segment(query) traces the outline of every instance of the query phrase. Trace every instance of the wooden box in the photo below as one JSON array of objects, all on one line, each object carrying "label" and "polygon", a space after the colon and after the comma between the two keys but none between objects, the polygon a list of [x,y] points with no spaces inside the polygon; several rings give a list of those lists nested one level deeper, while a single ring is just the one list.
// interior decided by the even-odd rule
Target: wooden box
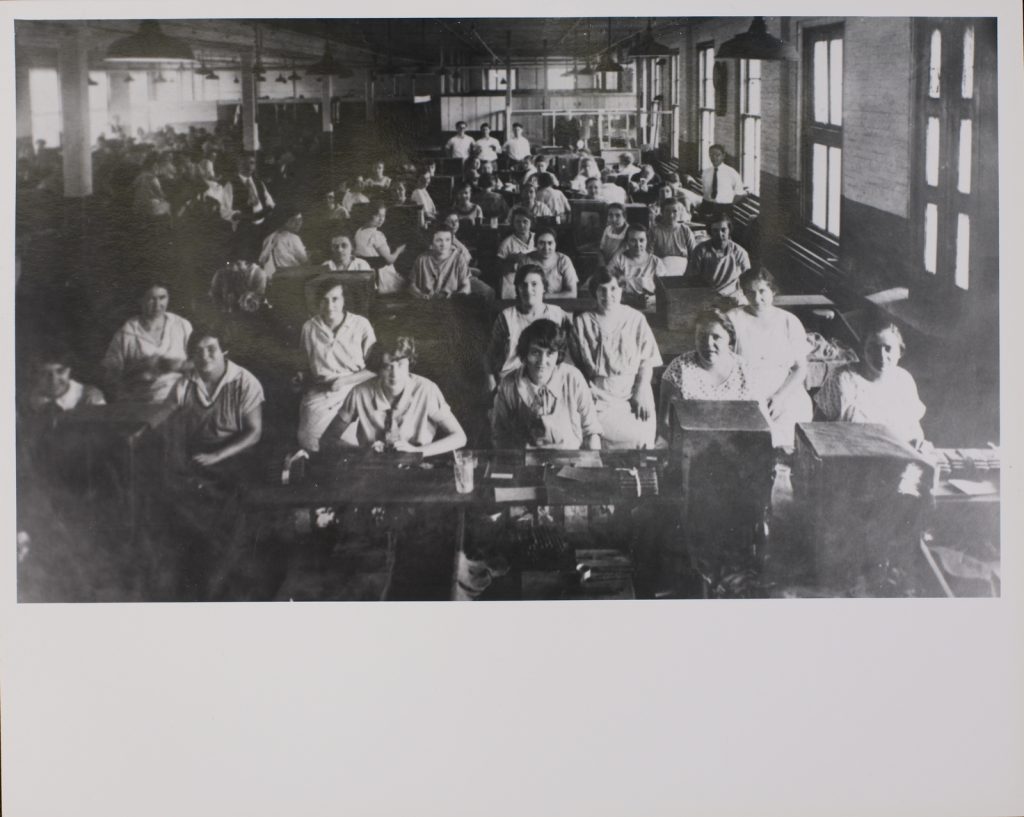
[{"label": "wooden box", "polygon": [[715,289],[702,287],[693,287],[685,277],[664,277],[657,279],[657,312],[661,319],[661,323],[670,331],[679,332],[685,343],[684,350],[693,350],[696,319],[700,312],[714,304],[718,297]]},{"label": "wooden box", "polygon": [[792,479],[796,503],[802,514],[807,547],[814,557],[819,584],[832,588],[852,588],[863,575],[882,563],[902,561],[917,545],[934,478],[934,466],[883,426],[874,424],[817,422],[797,424],[795,458]]}]

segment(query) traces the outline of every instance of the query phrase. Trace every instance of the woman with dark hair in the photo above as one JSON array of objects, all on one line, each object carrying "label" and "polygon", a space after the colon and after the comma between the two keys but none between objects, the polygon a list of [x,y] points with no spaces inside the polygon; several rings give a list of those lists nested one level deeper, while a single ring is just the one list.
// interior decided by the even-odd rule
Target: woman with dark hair
[{"label": "woman with dark hair", "polygon": [[366,356],[376,340],[373,328],[367,319],[346,310],[343,286],[335,279],[330,277],[317,287],[318,313],[305,322],[301,335],[301,342],[307,357],[311,379],[300,404],[299,413],[298,440],[301,447],[309,451],[318,451],[320,438],[333,420],[352,388],[374,376],[366,367]]},{"label": "woman with dark hair", "polygon": [[602,430],[592,396],[583,376],[576,368],[563,362],[567,345],[566,333],[562,327],[550,320],[540,319],[527,326],[519,337],[515,351],[522,365],[503,378],[496,394],[492,419],[493,442],[496,448],[600,449]]},{"label": "woman with dark hair", "polygon": [[502,377],[518,368],[522,364],[516,352],[519,338],[524,329],[537,320],[546,319],[560,326],[568,326],[570,316],[558,306],[543,302],[547,288],[547,281],[542,268],[533,264],[523,264],[515,273],[514,280],[516,304],[502,310],[493,326],[491,338],[486,355],[488,389],[493,390]]},{"label": "woman with dark hair", "polygon": [[525,257],[535,249],[534,234],[532,230],[534,219],[531,213],[526,209],[518,206],[511,209],[509,219],[513,232],[502,241],[497,250],[497,254],[503,273],[511,273]]},{"label": "woman with dark hair", "polygon": [[101,364],[113,399],[138,402],[163,402],[181,376],[180,372],[187,358],[186,345],[193,328],[189,321],[167,310],[169,299],[168,288],[161,283],[154,283],[147,288],[142,296],[139,315],[127,321],[115,334],[111,341]]},{"label": "woman with dark hair", "polygon": [[736,351],[746,361],[766,402],[765,409],[772,429],[773,445],[790,449],[794,444],[795,423],[811,421],[813,414],[811,400],[804,386],[806,375],[808,347],[804,327],[796,316],[773,305],[777,289],[774,278],[766,268],[750,269],[740,275],[739,284],[748,305],[730,310],[728,314],[735,328],[737,341]]},{"label": "woman with dark hair", "polygon": [[416,357],[415,339],[407,336],[398,336],[386,341],[378,341],[371,347],[366,359],[367,368],[377,376],[354,387],[321,440],[321,446],[343,446],[342,435],[355,422],[357,445],[379,451],[419,452],[426,456],[432,456],[464,447],[467,441],[465,433],[436,385],[432,381],[411,373]]},{"label": "woman with dark hair", "polygon": [[554,229],[542,228],[535,233],[536,249],[525,256],[522,263],[537,265],[542,270],[547,282],[548,298],[575,298],[577,294],[578,276],[571,259],[565,254],[557,250],[557,235]]},{"label": "woman with dark hair", "polygon": [[403,243],[392,251],[384,234],[380,229],[386,221],[387,208],[382,202],[374,202],[365,207],[363,226],[356,230],[353,240],[355,255],[365,259],[383,258],[385,264],[377,269],[378,291],[382,293],[395,293],[405,289],[406,282],[393,266],[406,247]]},{"label": "woman with dark hair", "polygon": [[304,244],[298,234],[303,225],[303,214],[296,210],[286,212],[282,226],[268,235],[264,240],[257,264],[271,277],[278,269],[301,266],[308,264],[308,254]]},{"label": "woman with dark hair", "polygon": [[655,409],[651,380],[654,367],[663,364],[653,333],[643,313],[621,303],[624,285],[623,276],[602,268],[590,279],[590,288],[597,301],[596,309],[578,314],[573,323],[574,357],[590,385],[602,427],[605,448],[648,448],[654,446],[656,430]]},{"label": "woman with dark hair", "polygon": [[73,362],[70,350],[62,345],[46,346],[33,356],[32,371],[33,376],[28,393],[22,407],[25,414],[40,413],[52,410],[59,412],[68,411],[82,405],[99,405],[105,403],[102,392],[93,386],[81,383],[72,378],[72,370]]},{"label": "woman with dark hair", "polygon": [[905,344],[898,325],[890,318],[882,316],[873,320],[864,332],[861,360],[829,372],[814,400],[819,414],[823,420],[882,424],[887,427],[898,437],[914,445],[924,444],[925,438],[920,422],[926,410],[920,399],[913,376],[898,364],[905,350]]},{"label": "woman with dark hair", "polygon": [[663,432],[667,430],[670,405],[673,400],[757,400],[758,396],[747,364],[736,352],[736,330],[729,316],[718,308],[703,310],[697,317],[695,328],[696,349],[681,355],[671,362],[665,370],[661,382],[659,416],[662,422]]}]

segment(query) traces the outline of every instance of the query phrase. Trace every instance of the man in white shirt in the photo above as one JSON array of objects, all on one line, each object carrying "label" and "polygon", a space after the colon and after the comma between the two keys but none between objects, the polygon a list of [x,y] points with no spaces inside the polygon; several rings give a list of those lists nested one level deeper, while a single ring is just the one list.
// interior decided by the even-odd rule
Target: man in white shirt
[{"label": "man in white shirt", "polygon": [[511,161],[518,163],[530,155],[531,150],[529,141],[522,135],[523,131],[523,126],[519,123],[513,123],[512,127],[513,135],[506,142],[503,149]]},{"label": "man in white shirt", "polygon": [[469,158],[471,148],[475,143],[472,137],[466,133],[467,123],[463,121],[456,122],[456,129],[457,133],[448,140],[445,146],[448,155],[453,158],[465,159]]},{"label": "man in white shirt", "polygon": [[491,135],[491,129],[489,124],[485,122],[480,125],[481,137],[475,141],[480,150],[479,157],[482,161],[496,161],[501,148],[499,141]]},{"label": "man in white shirt", "polygon": [[710,167],[705,168],[702,174],[704,209],[707,213],[715,214],[726,210],[737,201],[749,193],[737,171],[724,163],[725,149],[721,144],[714,144],[709,149]]}]

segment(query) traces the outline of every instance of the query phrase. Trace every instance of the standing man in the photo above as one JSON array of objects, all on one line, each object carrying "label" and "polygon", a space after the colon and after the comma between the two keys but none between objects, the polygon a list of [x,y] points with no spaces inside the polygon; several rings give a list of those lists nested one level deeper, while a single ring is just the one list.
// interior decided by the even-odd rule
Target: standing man
[{"label": "standing man", "polygon": [[255,155],[247,152],[239,156],[236,175],[225,184],[222,193],[224,206],[222,212],[235,227],[235,251],[232,257],[255,261],[262,243],[264,225],[275,204],[265,184],[255,176],[257,161]]},{"label": "standing man", "polygon": [[518,163],[530,155],[531,150],[529,141],[523,135],[523,126],[519,123],[513,123],[512,128],[513,135],[507,140],[504,146],[504,150],[511,162]]},{"label": "standing man", "polygon": [[482,162],[485,161],[496,162],[501,149],[501,145],[495,137],[491,136],[491,127],[486,121],[480,125],[481,137],[475,141],[480,150],[479,157]]},{"label": "standing man", "polygon": [[702,175],[703,191],[703,202],[702,209],[705,214],[712,215],[731,210],[731,206],[749,193],[737,171],[724,163],[725,149],[721,144],[714,144],[709,149],[710,167],[705,168]]},{"label": "standing man", "polygon": [[696,247],[691,256],[685,277],[693,281],[697,285],[716,289],[719,294],[731,298],[741,305],[747,303],[738,286],[739,276],[751,267],[750,260],[746,250],[730,239],[732,221],[728,213],[722,212],[713,217],[707,226],[710,238]]},{"label": "standing man", "polygon": [[456,134],[451,137],[447,142],[445,146],[446,151],[450,157],[464,160],[469,158],[471,149],[475,143],[472,137],[466,133],[467,125],[466,121],[460,121],[456,123]]}]

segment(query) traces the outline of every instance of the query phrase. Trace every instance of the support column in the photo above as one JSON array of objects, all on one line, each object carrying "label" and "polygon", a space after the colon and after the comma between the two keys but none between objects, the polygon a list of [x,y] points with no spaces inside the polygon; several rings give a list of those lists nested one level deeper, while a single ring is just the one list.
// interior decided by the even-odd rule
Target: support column
[{"label": "support column", "polygon": [[253,53],[243,53],[241,58],[242,128],[243,150],[254,152],[260,150],[256,112],[258,103],[256,91],[257,81],[253,71]]},{"label": "support column", "polygon": [[375,80],[371,71],[367,74],[365,95],[366,117],[366,121],[369,123],[375,120]]},{"label": "support column", "polygon": [[124,81],[128,74],[127,72],[109,72],[108,77],[110,93],[109,100],[109,112],[111,121],[123,128],[128,137],[132,135],[133,125],[131,113],[130,84]]},{"label": "support column", "polygon": [[333,125],[331,115],[331,104],[333,93],[333,77],[329,75],[322,76],[321,91],[321,129],[323,133],[333,133]]},{"label": "support column", "polygon": [[511,45],[511,31],[506,31],[506,81],[505,104],[505,128],[506,140],[511,137],[512,131],[512,74]]},{"label": "support column", "polygon": [[62,38],[59,49],[58,58],[62,112],[62,153],[65,198],[82,198],[92,194],[92,166],[88,94],[88,49],[83,31],[75,31]]},{"label": "support column", "polygon": [[28,56],[26,52],[18,51],[16,55],[15,75],[16,91],[16,138],[20,141],[26,139],[31,146],[32,136],[31,105]]}]

